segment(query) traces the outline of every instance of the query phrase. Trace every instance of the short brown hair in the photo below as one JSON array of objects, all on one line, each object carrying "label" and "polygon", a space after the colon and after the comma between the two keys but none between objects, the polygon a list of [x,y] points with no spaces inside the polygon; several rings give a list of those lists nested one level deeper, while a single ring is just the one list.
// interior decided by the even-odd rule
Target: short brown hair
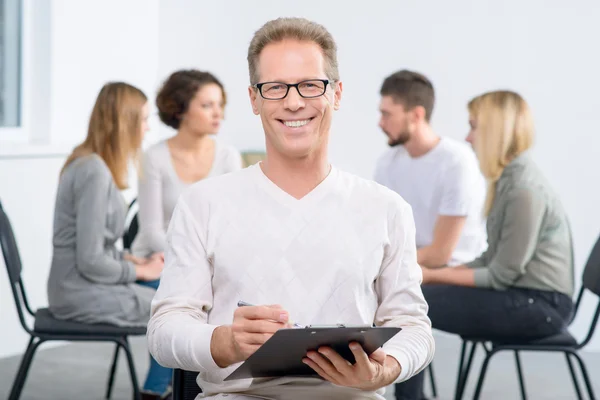
[{"label": "short brown hair", "polygon": [[391,96],[396,103],[400,103],[407,109],[411,109],[417,106],[422,106],[425,110],[425,120],[430,122],[434,106],[435,98],[434,88],[431,82],[423,75],[414,71],[404,70],[400,70],[387,77],[384,81],[380,90],[381,96]]},{"label": "short brown hair", "polygon": [[191,69],[177,71],[171,74],[163,84],[157,95],[156,104],[161,121],[167,125],[175,129],[179,128],[183,114],[188,110],[190,103],[198,91],[204,86],[208,84],[216,84],[221,88],[223,95],[223,107],[226,102],[226,94],[223,85],[215,76],[208,72]]},{"label": "short brown hair", "polygon": [[122,190],[128,188],[128,164],[131,159],[136,160],[142,143],[142,136],[141,129],[143,108],[147,101],[146,95],[139,89],[129,84],[122,82],[111,82],[104,85],[98,95],[90,117],[88,132],[85,141],[74,149],[67,159],[61,172],[72,162],[82,156],[94,153],[98,154],[104,161],[108,167],[118,188]]},{"label": "short brown hair", "polygon": [[321,25],[303,18],[279,18],[265,23],[254,35],[249,46],[247,58],[249,67],[250,81],[252,85],[257,84],[259,79],[258,68],[258,60],[261,52],[268,44],[282,41],[286,39],[291,39],[301,41],[308,41],[316,43],[321,49],[326,62],[326,72],[327,78],[337,82],[339,78],[337,55],[337,46],[331,34]]}]

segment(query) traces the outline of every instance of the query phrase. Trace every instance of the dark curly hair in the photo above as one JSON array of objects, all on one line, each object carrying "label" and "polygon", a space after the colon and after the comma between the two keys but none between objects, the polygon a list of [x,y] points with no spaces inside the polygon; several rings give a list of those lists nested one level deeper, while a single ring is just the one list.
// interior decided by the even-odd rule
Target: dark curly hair
[{"label": "dark curly hair", "polygon": [[161,121],[167,125],[175,129],[179,128],[182,116],[188,109],[190,103],[200,88],[208,84],[215,84],[219,86],[223,93],[223,105],[225,105],[226,99],[226,94],[223,85],[215,76],[208,72],[191,69],[177,71],[171,74],[163,84],[157,95],[156,104]]}]

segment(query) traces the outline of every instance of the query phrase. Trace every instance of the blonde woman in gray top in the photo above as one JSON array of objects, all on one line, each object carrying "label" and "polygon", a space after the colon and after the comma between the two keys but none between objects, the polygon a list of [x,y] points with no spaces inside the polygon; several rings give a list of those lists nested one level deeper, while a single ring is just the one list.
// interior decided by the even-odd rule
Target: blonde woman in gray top
[{"label": "blonde woman in gray top", "polygon": [[[150,313],[150,303],[156,291],[147,284],[161,277],[164,261],[160,255],[147,258],[134,257],[119,250],[116,245],[123,233],[126,214],[126,203],[120,191],[127,188],[128,164],[138,154],[143,136],[148,129],[148,108],[146,95],[137,88],[121,81],[105,84],[99,93],[90,118],[87,137],[83,143],[76,147],[67,159],[61,172],[57,191],[53,229],[53,255],[47,290],[50,311],[55,318],[94,324],[98,323],[122,326],[146,326]],[[152,358],[143,389],[144,399],[160,398],[167,391],[173,371],[161,366]]]},{"label": "blonde woman in gray top", "polygon": [[157,96],[156,103],[161,121],[178,131],[176,135],[149,148],[144,155],[138,189],[139,215],[139,231],[132,245],[133,254],[144,257],[150,254],[164,251],[166,244],[166,231],[178,197],[185,188],[197,181],[241,169],[242,161],[240,153],[233,148],[215,141],[211,136],[219,131],[226,100],[226,95],[222,83],[210,73],[194,70],[182,70],[174,73],[165,81]]},{"label": "blonde woman in gray top", "polygon": [[[480,169],[489,183],[484,213],[487,218],[488,249],[475,260],[457,268],[423,269],[423,292],[429,305],[429,316],[434,328],[458,335],[493,338],[500,340],[533,340],[558,334],[568,325],[573,309],[574,272],[571,236],[567,216],[559,199],[527,151],[533,143],[533,121],[529,107],[519,94],[509,91],[494,91],[475,97],[468,105],[471,129],[467,140],[473,147],[479,160]],[[422,374],[401,385],[397,398],[421,399]]]}]

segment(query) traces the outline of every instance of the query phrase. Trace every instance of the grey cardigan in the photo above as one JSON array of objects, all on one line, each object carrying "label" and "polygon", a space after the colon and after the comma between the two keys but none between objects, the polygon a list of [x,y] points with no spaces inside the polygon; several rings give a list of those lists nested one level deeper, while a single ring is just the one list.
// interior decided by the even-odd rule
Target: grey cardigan
[{"label": "grey cardigan", "polygon": [[126,205],[108,167],[98,155],[92,154],[75,160],[65,169],[60,178],[56,198],[53,234],[53,257],[48,283],[48,298],[50,311],[56,318],[74,320],[89,323],[107,323],[123,326],[145,326],[149,318],[151,301],[155,293],[153,289],[135,284],[136,275],[134,265],[123,259],[122,254],[114,245],[123,234],[126,211]]},{"label": "grey cardigan", "polygon": [[566,214],[560,201],[528,154],[522,154],[506,166],[496,185],[496,194],[487,221],[488,250],[466,266],[475,269],[475,286],[503,290],[513,287],[553,291],[572,296],[574,289],[574,272],[571,234]]}]

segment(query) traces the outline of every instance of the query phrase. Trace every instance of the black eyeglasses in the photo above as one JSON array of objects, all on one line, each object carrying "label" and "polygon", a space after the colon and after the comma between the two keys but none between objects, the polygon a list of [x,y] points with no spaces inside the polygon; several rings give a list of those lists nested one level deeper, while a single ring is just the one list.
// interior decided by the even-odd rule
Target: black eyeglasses
[{"label": "black eyeglasses", "polygon": [[324,79],[310,79],[312,80],[307,80],[294,84],[288,84],[280,82],[268,82],[258,83],[252,86],[257,88],[260,94],[264,99],[271,100],[279,100],[285,98],[288,94],[291,87],[295,87],[301,97],[306,98],[314,98],[322,96],[326,91],[328,84],[335,82]]}]

